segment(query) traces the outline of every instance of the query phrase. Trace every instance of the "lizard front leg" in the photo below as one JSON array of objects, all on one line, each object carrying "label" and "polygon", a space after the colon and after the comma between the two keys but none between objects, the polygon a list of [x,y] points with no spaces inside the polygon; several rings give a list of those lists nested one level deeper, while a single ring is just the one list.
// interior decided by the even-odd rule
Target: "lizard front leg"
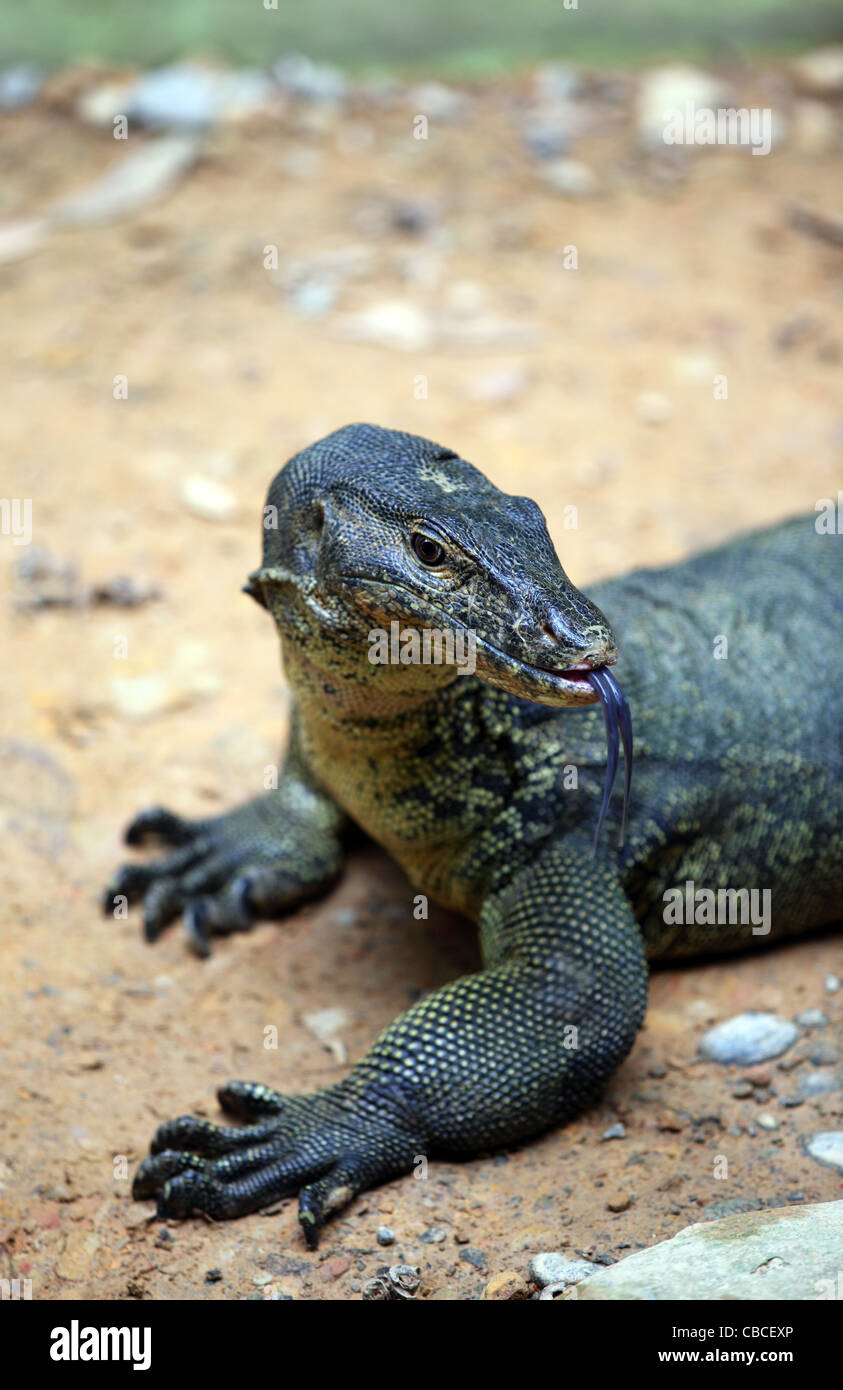
[{"label": "lizard front leg", "polygon": [[103,911],[113,913],[116,900],[142,901],[146,939],[154,941],[169,922],[182,913],[190,942],[200,955],[208,955],[210,936],[249,929],[259,917],[279,917],[327,891],[339,875],[343,859],[342,837],[348,818],[314,781],[300,751],[297,723],[294,717],[290,744],[278,787],[220,816],[190,821],[158,806],[140,812],[126,829],[126,842],[135,847],[153,839],[172,846],[174,852],[149,862],[123,865],[104,891]]},{"label": "lizard front leg", "polygon": [[186,1116],[161,1127],[134,1181],[135,1197],[157,1196],[161,1217],[204,1212],[215,1218],[239,1215],[298,1192],[300,1219],[309,1244],[314,1245],[323,1219],[359,1192],[411,1167],[420,1155],[473,1152],[518,1140],[573,1115],[596,1094],[631,1047],[646,1008],[647,970],[640,934],[615,873],[591,860],[586,846],[554,846],[504,891],[488,900],[480,917],[485,970],[443,987],[417,1003],[384,1031],[369,1053],[342,1081],[320,1092],[288,1097],[250,1083],[232,1083],[218,1094],[224,1110],[257,1123],[248,1128],[218,1127]]}]

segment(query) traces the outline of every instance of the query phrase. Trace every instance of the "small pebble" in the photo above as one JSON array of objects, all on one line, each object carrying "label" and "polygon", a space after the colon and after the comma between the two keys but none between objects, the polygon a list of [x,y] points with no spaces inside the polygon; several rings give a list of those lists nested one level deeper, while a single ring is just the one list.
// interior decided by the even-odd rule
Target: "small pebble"
[{"label": "small pebble", "polygon": [[812,1135],[805,1142],[805,1150],[810,1156],[823,1165],[833,1168],[843,1174],[843,1130],[819,1132]]},{"label": "small pebble", "polygon": [[840,1048],[834,1043],[824,1038],[820,1038],[813,1042],[809,1057],[811,1064],[818,1067],[833,1066],[841,1060]]},{"label": "small pebble", "polygon": [[483,1296],[485,1300],[503,1301],[508,1300],[526,1300],[529,1296],[529,1287],[518,1271],[508,1270],[493,1277],[486,1286]]},{"label": "small pebble", "polygon": [[744,1075],[744,1080],[748,1081],[753,1087],[766,1087],[770,1085],[772,1081],[772,1072],[769,1066],[760,1064],[747,1070]]},{"label": "small pebble", "polygon": [[486,1260],[485,1254],[481,1251],[470,1248],[466,1248],[460,1251],[460,1259],[467,1262],[476,1268],[481,1269],[485,1266]]},{"label": "small pebble", "polygon": [[447,123],[460,120],[466,104],[462,93],[439,82],[431,81],[416,86],[409,92],[409,101],[415,113],[426,115],[432,121]]},{"label": "small pebble", "polygon": [[839,977],[833,974],[830,974],[825,977],[824,985],[826,992],[830,994],[835,994],[841,988],[841,982]]},{"label": "small pebble", "polygon": [[799,1078],[798,1087],[800,1095],[805,1098],[830,1094],[840,1089],[842,1083],[840,1075],[829,1068],[807,1072]]},{"label": "small pebble", "polygon": [[421,1234],[419,1238],[422,1243],[431,1244],[438,1244],[443,1243],[446,1239],[446,1231],[441,1228],[430,1228]]},{"label": "small pebble", "polygon": [[631,1206],[631,1197],[626,1193],[621,1193],[616,1194],[607,1201],[607,1208],[610,1212],[619,1213],[626,1211]]},{"label": "small pebble", "polygon": [[745,1012],[721,1023],[706,1032],[700,1043],[700,1052],[707,1059],[722,1065],[736,1064],[747,1066],[779,1056],[792,1046],[798,1037],[798,1028],[791,1021],[766,1012]]},{"label": "small pebble", "polygon": [[827,1026],[829,1022],[829,1016],[817,1008],[813,1008],[804,1011],[796,1016],[795,1022],[804,1028],[823,1028]]},{"label": "small pebble", "polygon": [[390,1246],[395,1243],[395,1235],[392,1229],[386,1225],[382,1225],[377,1228],[376,1237],[378,1244],[385,1247]]},{"label": "small pebble", "polygon": [[800,1106],[804,1103],[804,1096],[793,1094],[791,1095],[783,1096],[779,1098],[779,1103],[782,1107],[789,1108],[796,1108]]},{"label": "small pebble", "polygon": [[767,1131],[772,1131],[778,1129],[779,1125],[778,1119],[773,1115],[767,1112],[758,1115],[757,1122],[759,1127]]},{"label": "small pebble", "polygon": [[606,1130],[601,1137],[605,1141],[624,1138],[626,1134],[624,1123],[618,1122]]},{"label": "small pebble", "polygon": [[747,1098],[753,1094],[753,1084],[745,1080],[737,1083],[732,1090],[731,1094],[733,1098],[740,1099]]},{"label": "small pebble", "polygon": [[794,1052],[791,1056],[784,1057],[778,1061],[777,1066],[779,1070],[786,1072],[792,1071],[804,1063],[804,1056]]}]

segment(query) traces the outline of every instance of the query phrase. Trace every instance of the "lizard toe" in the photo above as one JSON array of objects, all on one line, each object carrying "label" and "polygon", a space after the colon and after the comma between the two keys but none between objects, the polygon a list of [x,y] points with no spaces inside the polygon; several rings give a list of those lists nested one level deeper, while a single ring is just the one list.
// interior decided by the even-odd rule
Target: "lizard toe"
[{"label": "lizard toe", "polygon": [[104,914],[112,915],[117,904],[115,900],[124,898],[130,903],[145,897],[155,885],[177,877],[192,866],[203,852],[203,845],[198,841],[182,847],[171,854],[149,863],[123,865],[115,873],[104,891],[102,903]]},{"label": "lizard toe", "polygon": [[[200,841],[157,864],[143,867],[157,871],[143,899],[143,917],[145,938],[151,942],[157,939],[165,927],[191,904],[200,901],[203,895],[211,893],[223,885],[232,872],[231,858],[224,853],[211,854],[201,857],[204,846],[197,851]],[[194,946],[199,955],[208,955],[208,948],[202,937],[201,916],[198,912],[199,921],[194,932]],[[186,856],[181,862],[178,855]]]},{"label": "lizard toe", "polygon": [[225,1113],[244,1120],[258,1119],[268,1115],[278,1115],[286,1106],[286,1099],[281,1093],[260,1083],[239,1081],[231,1081],[217,1091],[218,1102]]},{"label": "lizard toe", "polygon": [[193,899],[185,907],[183,915],[184,924],[189,943],[197,955],[204,958],[211,954],[210,939],[213,935],[225,935],[240,931],[249,931],[255,923],[255,916],[251,909],[249,879],[246,874],[241,874],[226,883],[218,893]]},{"label": "lizard toe", "polygon": [[[181,1218],[196,1214],[204,1214],[216,1220],[246,1215],[294,1194],[307,1182],[324,1172],[326,1164],[306,1148],[296,1149],[279,1157],[276,1148],[269,1146],[238,1153],[224,1160],[209,1162],[190,1155],[165,1153],[143,1164],[136,1177],[132,1195],[139,1197],[156,1196],[158,1217]],[[150,1172],[151,1164],[159,1164],[158,1168]]]},{"label": "lizard toe", "polygon": [[140,810],[127,827],[124,834],[125,842],[131,846],[141,845],[150,839],[156,839],[175,846],[186,844],[197,832],[197,825],[160,806],[154,806]]},{"label": "lizard toe", "polygon": [[377,1182],[379,1175],[378,1167],[369,1163],[361,1156],[351,1155],[340,1158],[324,1176],[306,1186],[300,1191],[298,1217],[305,1241],[309,1248],[316,1248],[320,1229],[328,1216],[344,1207],[360,1192]]},{"label": "lizard toe", "polygon": [[162,1124],[156,1131],[150,1143],[150,1152],[153,1156],[166,1151],[188,1151],[203,1157],[214,1157],[225,1156],[238,1149],[255,1148],[261,1141],[274,1139],[278,1134],[277,1120],[246,1126],[224,1126],[191,1116],[182,1116]]}]

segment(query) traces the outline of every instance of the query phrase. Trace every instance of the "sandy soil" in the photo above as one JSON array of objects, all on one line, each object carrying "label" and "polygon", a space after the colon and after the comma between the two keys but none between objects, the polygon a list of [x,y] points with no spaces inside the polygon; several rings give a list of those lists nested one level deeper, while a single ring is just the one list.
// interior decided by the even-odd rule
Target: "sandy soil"
[{"label": "sandy soil", "polygon": [[[215,1116],[214,1086],[234,1076],[299,1090],[336,1076],[338,1065],[301,1017],[337,1005],[349,1015],[340,1035],[352,1063],[379,1029],[414,997],[474,965],[471,930],[444,915],[413,923],[409,886],[373,850],[355,863],[329,902],[219,945],[206,965],[191,957],[176,926],[152,949],[141,942],[138,922],[102,919],[98,895],[123,851],[120,831],[136,808],[155,801],[204,814],[252,795],[278,751],[288,703],[266,615],[237,592],[258,557],[260,505],[271,474],[298,447],[352,418],[423,432],[461,450],[503,487],[532,494],[544,508],[567,570],[580,585],[633,565],[669,562],[724,537],[812,507],[839,487],[840,252],[788,229],[789,204],[827,205],[840,162],[786,148],[766,159],[717,150],[691,159],[683,179],[638,155],[622,110],[576,149],[600,181],[598,195],[571,202],[544,185],[511,120],[523,88],[479,90],[466,120],[412,141],[406,111],[365,109],[346,117],[295,112],[214,135],[195,170],[168,201],[119,223],[57,233],[31,258],[0,268],[6,396],[0,427],[4,495],[33,499],[33,543],[77,565],[85,585],[120,574],[160,587],[161,598],[139,606],[15,607],[13,568],[27,551],[2,534],[4,762],[0,806],[6,852],[2,926],[0,1273],[31,1278],[34,1298],[353,1298],[378,1267],[399,1257],[422,1266],[426,1296],[477,1298],[491,1275],[554,1248],[610,1260],[734,1204],[830,1200],[843,1194],[841,1178],[802,1154],[802,1134],[840,1126],[843,1101],[832,1096],[791,1108],[731,1096],[739,1076],[694,1059],[709,1021],[749,1008],[841,1010],[822,983],[842,963],[839,937],[654,976],[648,1023],[601,1105],[572,1125],[508,1154],[432,1166],[428,1181],[401,1180],[360,1198],[327,1229],[317,1255],[304,1251],[292,1204],[230,1224],[162,1224],[129,1198],[129,1177],[158,1121],[187,1110]],[[25,217],[99,174],[123,151],[55,106],[4,118],[2,216]],[[348,249],[370,257],[321,317],[303,318],[285,289],[285,264]],[[414,305],[434,326],[404,349],[344,339],[349,318],[384,300]],[[193,515],[181,489],[197,473],[228,489],[234,510],[219,522]],[[429,198],[429,226],[403,232],[391,208]],[[792,1094],[799,1074],[771,1066],[774,1093]],[[763,1109],[780,1120],[777,1131],[746,1133]],[[374,1238],[383,1221],[398,1237],[388,1252]],[[279,246],[280,271],[264,269],[264,246]],[[622,1118],[627,1137],[603,1143],[602,1132]],[[113,399],[115,375],[128,377],[128,400]],[[726,373],[729,399],[715,400],[712,381]],[[579,269],[564,269],[564,246],[578,247]],[[278,1050],[263,1047],[268,1025],[278,1028]],[[728,1158],[728,1178],[713,1177],[716,1156]]]}]

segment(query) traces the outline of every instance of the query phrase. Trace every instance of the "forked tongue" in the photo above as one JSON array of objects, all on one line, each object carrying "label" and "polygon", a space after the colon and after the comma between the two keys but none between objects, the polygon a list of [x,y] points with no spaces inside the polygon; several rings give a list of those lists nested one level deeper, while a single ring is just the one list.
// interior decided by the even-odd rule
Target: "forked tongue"
[{"label": "forked tongue", "polygon": [[619,734],[624,754],[624,793],[620,845],[624,844],[629,809],[633,755],[633,741],[630,710],[626,699],[614,676],[606,667],[587,671],[586,678],[600,699],[606,728],[608,750],[606,776],[603,798],[593,842],[593,850],[595,854],[609,804],[617,772],[619,756]]}]

